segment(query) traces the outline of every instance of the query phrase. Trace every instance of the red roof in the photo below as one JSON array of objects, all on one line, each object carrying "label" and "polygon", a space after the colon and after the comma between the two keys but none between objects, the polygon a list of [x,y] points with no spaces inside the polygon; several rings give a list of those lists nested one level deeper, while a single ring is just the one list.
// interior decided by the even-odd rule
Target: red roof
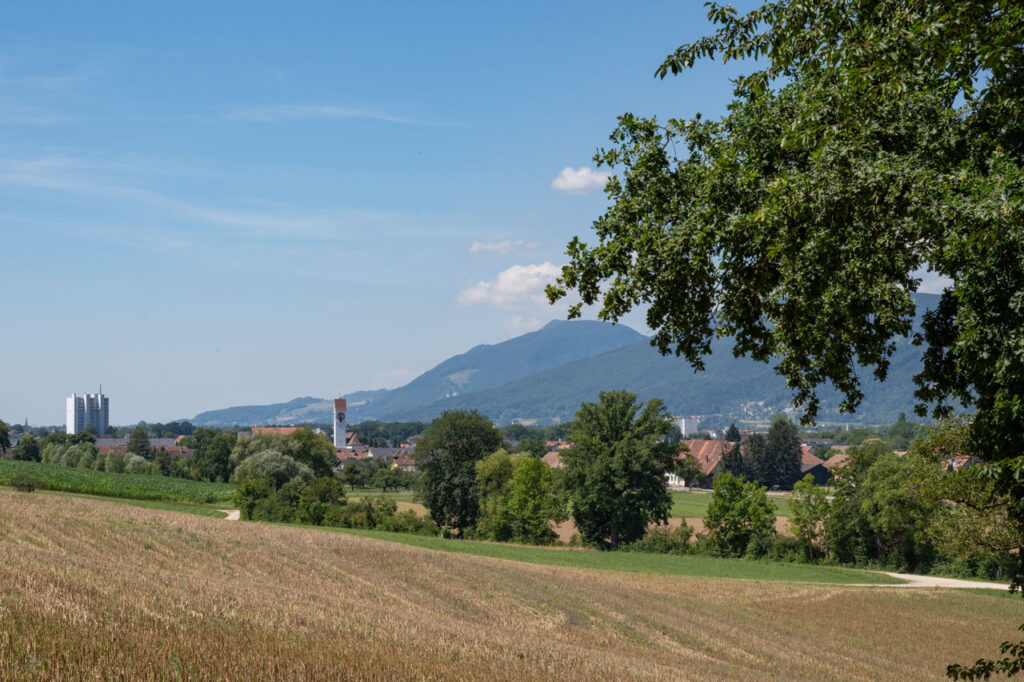
[{"label": "red roof", "polygon": [[824,462],[824,466],[830,470],[834,470],[843,466],[845,466],[849,456],[844,452],[839,453],[841,454],[834,455]]},{"label": "red roof", "polygon": [[258,435],[288,435],[300,429],[300,427],[269,426],[267,427],[252,427],[251,431],[253,436]]},{"label": "red roof", "polygon": [[551,468],[562,468],[563,466],[561,459],[561,454],[557,451],[551,451],[542,457],[542,461],[546,463]]},{"label": "red roof", "polygon": [[[712,474],[728,450],[734,443],[722,440],[692,439],[683,442],[688,450],[688,455],[694,459],[702,474],[707,476]],[[687,456],[686,451],[681,451],[680,456]]]}]

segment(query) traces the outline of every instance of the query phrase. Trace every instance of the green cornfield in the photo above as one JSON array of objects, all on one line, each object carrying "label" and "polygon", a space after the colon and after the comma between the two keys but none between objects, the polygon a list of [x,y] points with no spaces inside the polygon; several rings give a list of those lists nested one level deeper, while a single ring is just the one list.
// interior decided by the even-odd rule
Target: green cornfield
[{"label": "green cornfield", "polygon": [[68,468],[46,463],[0,460],[0,485],[9,485],[13,476],[20,474],[32,478],[36,488],[131,499],[192,502],[201,504],[230,501],[236,486],[222,483],[200,482],[177,478],[153,475],[100,472],[91,470]]}]

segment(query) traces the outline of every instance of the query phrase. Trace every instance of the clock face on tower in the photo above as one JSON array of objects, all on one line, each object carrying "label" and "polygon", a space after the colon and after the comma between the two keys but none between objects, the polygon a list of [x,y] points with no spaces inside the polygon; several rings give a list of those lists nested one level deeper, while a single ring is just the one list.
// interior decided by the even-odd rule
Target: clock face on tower
[{"label": "clock face on tower", "polygon": [[337,416],[337,421],[340,422],[344,422],[346,418],[346,416],[345,412],[338,412],[336,416]]}]

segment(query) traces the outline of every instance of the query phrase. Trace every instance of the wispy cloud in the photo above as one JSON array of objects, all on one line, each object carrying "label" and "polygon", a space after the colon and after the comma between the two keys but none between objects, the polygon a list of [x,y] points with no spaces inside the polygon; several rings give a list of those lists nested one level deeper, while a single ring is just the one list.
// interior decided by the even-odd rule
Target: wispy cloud
[{"label": "wispy cloud", "polygon": [[576,169],[567,166],[552,180],[551,187],[562,192],[573,194],[583,194],[598,188],[604,187],[610,176],[608,172],[601,172],[589,167],[583,167]]},{"label": "wispy cloud", "polygon": [[73,120],[71,116],[54,109],[10,102],[0,102],[0,125],[51,125],[63,123]]},{"label": "wispy cloud", "polygon": [[395,115],[385,111],[364,107],[351,107],[327,105],[282,104],[284,105],[270,105],[239,109],[227,113],[224,117],[230,120],[267,123],[290,121],[320,119],[362,119],[409,125],[431,125],[428,121]]},{"label": "wispy cloud", "polygon": [[473,241],[469,248],[469,253],[473,254],[482,253],[494,253],[505,254],[517,250],[523,250],[534,249],[539,245],[535,242],[527,242],[523,240],[514,240],[507,239],[487,242]]},{"label": "wispy cloud", "polygon": [[337,231],[337,217],[321,214],[236,210],[184,201],[170,197],[155,191],[114,182],[103,182],[81,177],[74,172],[88,165],[73,159],[58,157],[21,160],[0,160],[0,184],[39,188],[71,193],[83,196],[150,206],[195,222],[238,229],[267,236],[303,234],[309,236],[328,236]]}]

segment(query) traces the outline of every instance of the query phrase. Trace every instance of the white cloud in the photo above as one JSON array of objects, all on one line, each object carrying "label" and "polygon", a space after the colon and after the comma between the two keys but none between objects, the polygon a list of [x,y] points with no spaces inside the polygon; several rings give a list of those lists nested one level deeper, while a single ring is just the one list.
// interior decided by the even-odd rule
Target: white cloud
[{"label": "white cloud", "polygon": [[469,248],[469,253],[473,254],[480,253],[497,253],[504,254],[519,249],[533,249],[539,245],[535,242],[528,242],[521,240],[511,240],[510,239],[487,242],[473,241]]},{"label": "white cloud", "polygon": [[270,105],[236,110],[225,115],[231,120],[268,123],[286,121],[318,119],[367,119],[401,124],[428,125],[424,121],[393,115],[387,112],[363,107],[347,107],[328,105]]},{"label": "white cloud", "polygon": [[589,167],[583,167],[576,169],[567,166],[552,180],[551,185],[554,189],[572,194],[582,194],[597,188],[602,188],[610,177],[610,173],[597,171]]},{"label": "white cloud", "polygon": [[531,265],[514,265],[499,273],[496,279],[491,282],[482,281],[463,290],[458,297],[458,302],[463,305],[474,305],[479,304],[490,305],[509,310],[525,310],[547,305],[543,290],[547,284],[553,282],[561,272],[561,268],[549,262]]},{"label": "white cloud", "polygon": [[944,289],[953,285],[953,280],[930,270],[921,269],[912,274],[916,277],[920,279],[921,283],[918,288],[919,293],[941,294]]}]

